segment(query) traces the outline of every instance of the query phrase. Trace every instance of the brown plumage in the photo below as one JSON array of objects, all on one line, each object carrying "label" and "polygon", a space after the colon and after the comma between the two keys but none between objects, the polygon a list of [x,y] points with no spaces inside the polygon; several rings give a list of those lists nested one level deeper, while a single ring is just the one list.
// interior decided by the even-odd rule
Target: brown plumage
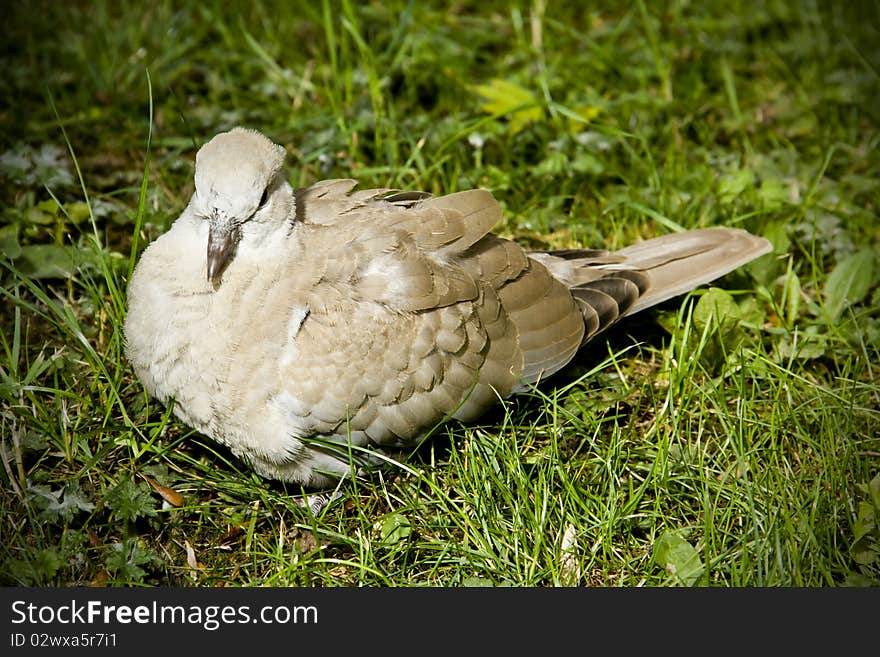
[{"label": "brown plumage", "polygon": [[128,357],[149,392],[164,402],[174,401],[178,417],[248,460],[261,475],[318,486],[349,471],[348,441],[358,446],[410,444],[447,417],[471,420],[501,399],[549,376],[568,364],[585,342],[628,315],[714,279],[771,250],[768,242],[738,229],[712,228],[659,237],[614,252],[578,250],[526,253],[519,245],[490,233],[502,213],[489,191],[473,190],[440,197],[387,190],[356,190],[354,180],[330,180],[294,192],[283,178],[280,148],[258,133],[237,129],[216,136],[198,152],[194,198],[169,231],[146,249],[130,282],[126,332]]}]

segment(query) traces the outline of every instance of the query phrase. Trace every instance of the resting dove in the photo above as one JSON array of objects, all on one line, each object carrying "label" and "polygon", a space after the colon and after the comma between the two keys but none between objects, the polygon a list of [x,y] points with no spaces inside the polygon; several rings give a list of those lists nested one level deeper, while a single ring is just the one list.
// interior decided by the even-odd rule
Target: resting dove
[{"label": "resting dove", "polygon": [[439,197],[382,189],[355,191],[355,180],[328,180],[294,191],[283,175],[284,149],[258,132],[239,128],[215,136],[196,153],[195,190],[187,207],[169,230],[146,248],[130,280],[125,328],[127,356],[147,391],[164,403],[173,403],[174,413],[185,423],[226,446],[264,476],[320,488],[349,473],[358,448],[409,445],[445,419],[472,420],[498,401],[562,369],[586,342],[622,318],[708,282],[771,250],[770,242],[739,229],[709,228],[662,236],[613,252],[590,250],[531,252],[490,232],[502,211],[490,192],[477,189]]}]

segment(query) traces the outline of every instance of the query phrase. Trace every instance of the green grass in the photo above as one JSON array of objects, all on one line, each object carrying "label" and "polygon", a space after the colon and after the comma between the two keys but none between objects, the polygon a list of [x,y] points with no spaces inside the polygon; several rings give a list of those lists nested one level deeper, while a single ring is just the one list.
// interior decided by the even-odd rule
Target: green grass
[{"label": "green grass", "polygon": [[[827,586],[880,583],[880,231],[880,11],[875,2],[844,9],[836,3],[581,3],[579,10],[548,3],[264,3],[245,9],[210,0],[186,5],[160,0],[150,3],[25,3],[6,18],[0,98],[0,327],[0,583],[10,585],[594,585]],[[776,252],[703,290],[631,319],[591,344],[565,373],[468,425],[448,424],[411,453],[395,455],[400,464],[339,488],[339,497],[314,518],[303,506],[303,491],[255,476],[228,452],[186,428],[145,394],[122,355],[126,282],[140,249],[169,225],[190,198],[194,147],[236,123],[258,128],[289,148],[289,179],[298,186],[329,177],[358,177],[363,186],[392,186],[444,193],[479,186],[492,189],[507,212],[499,232],[534,247],[618,247],[672,230],[709,225],[741,226],[772,239]],[[182,505],[167,504],[145,477],[182,495]]]}]

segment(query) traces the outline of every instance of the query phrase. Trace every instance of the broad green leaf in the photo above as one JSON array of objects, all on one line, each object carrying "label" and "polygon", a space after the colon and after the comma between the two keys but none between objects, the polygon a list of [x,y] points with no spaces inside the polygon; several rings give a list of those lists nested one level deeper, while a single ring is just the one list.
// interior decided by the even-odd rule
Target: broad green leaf
[{"label": "broad green leaf", "polygon": [[710,288],[700,296],[692,314],[693,326],[701,336],[705,334],[706,340],[702,345],[699,355],[701,362],[711,369],[719,367],[737,352],[739,345],[746,335],[740,327],[740,323],[743,318],[743,312],[730,294],[719,288]]},{"label": "broad green leaf", "polygon": [[114,543],[105,561],[108,570],[115,575],[116,579],[125,581],[142,582],[147,572],[140,566],[151,565],[160,560],[147,548],[143,548],[137,539],[126,539],[121,543]]},{"label": "broad green leaf", "polygon": [[862,538],[875,532],[878,528],[876,523],[877,519],[876,514],[876,510],[870,502],[866,501],[861,501],[859,505],[859,511],[857,520],[854,527],[854,535],[857,541]]},{"label": "broad green leaf", "polygon": [[70,276],[76,272],[76,263],[69,247],[51,244],[40,244],[38,245],[27,245],[21,248],[20,253],[15,262],[16,266],[25,274],[34,279],[51,278],[64,278]]},{"label": "broad green leaf", "polygon": [[570,163],[570,167],[572,171],[581,174],[586,174],[599,175],[605,170],[605,166],[602,161],[591,153],[579,153]]},{"label": "broad green leaf", "polygon": [[679,328],[679,314],[675,312],[663,310],[658,310],[654,316],[657,323],[670,334],[674,334]]},{"label": "broad green leaf", "polygon": [[859,573],[851,572],[846,577],[844,580],[844,585],[852,587],[875,587],[880,586],[880,580],[875,580]]},{"label": "broad green leaf", "polygon": [[117,519],[125,521],[133,521],[142,516],[155,516],[156,512],[154,499],[144,486],[138,485],[129,480],[124,480],[106,497],[106,503]]},{"label": "broad green leaf", "polygon": [[752,185],[754,177],[754,173],[748,169],[741,169],[732,173],[722,176],[719,181],[718,194],[722,203],[728,203],[732,201],[736,198]]},{"label": "broad green leaf", "polygon": [[461,583],[461,587],[494,587],[495,585],[493,581],[489,579],[473,576],[464,579]]},{"label": "broad green leaf", "polygon": [[862,300],[867,294],[875,280],[874,276],[876,261],[875,253],[870,248],[865,248],[841,260],[827,278],[824,289],[825,302],[832,321],[836,321],[847,306],[855,304]]},{"label": "broad green leaf", "polygon": [[0,228],[0,254],[10,259],[13,259],[19,256],[21,252],[21,246],[18,241],[19,229],[18,224],[11,224]]},{"label": "broad green leaf", "polygon": [[653,548],[653,559],[655,564],[663,568],[675,578],[682,586],[693,586],[704,572],[704,566],[695,548],[674,531],[665,531],[655,542]]},{"label": "broad green leaf", "polygon": [[530,122],[541,120],[544,115],[544,111],[537,96],[530,91],[514,83],[494,77],[489,83],[481,85],[475,85],[472,90],[484,100],[480,108],[489,114],[500,115],[507,115],[510,121],[509,130],[511,134],[515,134],[524,128]]},{"label": "broad green leaf", "polygon": [[784,253],[788,250],[790,242],[788,234],[788,230],[787,223],[782,221],[776,221],[767,226],[762,236],[771,242],[773,248],[772,253]]},{"label": "broad green leaf", "polygon": [[753,326],[760,326],[766,321],[766,313],[763,307],[758,303],[754,297],[745,297],[738,305],[740,313],[740,321]]},{"label": "broad green leaf", "polygon": [[850,549],[850,554],[854,561],[862,565],[868,565],[877,561],[880,556],[880,518],[880,473],[866,485],[860,483],[859,488],[867,493],[870,499],[861,501],[859,505],[858,515],[853,528],[854,539]]},{"label": "broad green leaf", "polygon": [[762,201],[764,208],[772,210],[781,207],[789,198],[789,193],[782,181],[777,178],[772,178],[763,181],[758,190],[758,198]]},{"label": "broad green leaf", "polygon": [[80,223],[89,217],[89,206],[85,202],[79,201],[64,205],[68,217],[71,223],[76,224]]},{"label": "broad green leaf", "polygon": [[701,296],[693,312],[693,320],[695,324],[701,331],[711,324],[716,325],[724,331],[736,325],[742,317],[741,310],[729,293],[719,288],[712,287]]},{"label": "broad green leaf", "polygon": [[7,579],[27,586],[42,585],[48,584],[60,569],[65,565],[65,561],[54,548],[49,548],[35,552],[25,552],[20,559],[8,558],[4,564],[4,573]]},{"label": "broad green leaf", "polygon": [[747,267],[750,274],[759,282],[768,286],[782,273],[782,269],[785,265],[785,260],[781,260],[775,255],[786,253],[789,249],[789,243],[788,230],[786,222],[777,221],[772,223],[765,228],[762,236],[770,241],[773,247],[772,252],[749,263]]},{"label": "broad green leaf", "polygon": [[871,564],[880,557],[880,533],[877,526],[876,510],[870,502],[862,501],[859,506],[859,513],[854,529],[855,539],[850,548],[850,554],[857,563],[864,565]]},{"label": "broad green leaf", "polygon": [[397,513],[389,513],[384,516],[381,522],[380,532],[381,540],[385,543],[391,545],[395,544],[407,538],[411,532],[411,525],[408,519],[404,515]]},{"label": "broad green leaf", "polygon": [[92,511],[96,506],[89,500],[81,489],[78,481],[72,480],[63,488],[45,495],[46,505],[40,517],[46,519],[60,518],[66,520],[70,520],[80,511]]},{"label": "broad green leaf", "polygon": [[47,213],[38,206],[35,206],[27,209],[24,214],[25,221],[31,224],[50,225],[56,221],[54,214]]},{"label": "broad green leaf", "polygon": [[553,152],[533,169],[533,175],[538,176],[546,176],[550,177],[560,175],[566,173],[570,166],[568,157],[564,153],[558,152]]},{"label": "broad green leaf", "polygon": [[53,198],[49,198],[36,204],[36,208],[44,213],[53,217],[57,217],[60,207],[57,202]]},{"label": "broad green leaf", "polygon": [[582,105],[570,109],[555,103],[553,106],[557,111],[568,119],[568,127],[573,132],[584,129],[584,125],[591,122],[600,115],[603,110],[602,106],[592,105]]},{"label": "broad green leaf", "polygon": [[33,558],[32,563],[33,569],[38,575],[42,575],[46,579],[51,579],[64,564],[64,560],[54,548],[47,548],[36,553]]},{"label": "broad green leaf", "polygon": [[819,331],[816,325],[812,325],[801,331],[797,329],[793,335],[783,337],[777,344],[775,348],[779,361],[787,360],[792,357],[803,360],[817,359],[823,356],[827,347],[827,338],[825,334]]}]

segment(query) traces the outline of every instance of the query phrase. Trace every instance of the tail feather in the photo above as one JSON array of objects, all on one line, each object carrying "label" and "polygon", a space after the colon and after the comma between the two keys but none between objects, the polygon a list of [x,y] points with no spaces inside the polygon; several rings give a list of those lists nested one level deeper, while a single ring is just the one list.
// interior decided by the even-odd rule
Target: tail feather
[{"label": "tail feather", "polygon": [[[672,234],[644,241],[612,253],[592,251],[534,252],[529,257],[543,264],[558,279],[567,285],[583,310],[585,319],[593,330],[585,334],[584,341],[605,329],[621,318],[657,304],[716,279],[772,250],[770,242],[740,229],[715,227]],[[595,328],[595,318],[598,314],[600,324]]]},{"label": "tail feather", "polygon": [[627,269],[632,268],[649,274],[650,286],[629,309],[627,314],[634,313],[689,291],[699,286],[710,282],[771,251],[773,247],[769,241],[740,229],[716,227],[672,234],[653,239],[622,249],[614,254],[624,258]]}]

